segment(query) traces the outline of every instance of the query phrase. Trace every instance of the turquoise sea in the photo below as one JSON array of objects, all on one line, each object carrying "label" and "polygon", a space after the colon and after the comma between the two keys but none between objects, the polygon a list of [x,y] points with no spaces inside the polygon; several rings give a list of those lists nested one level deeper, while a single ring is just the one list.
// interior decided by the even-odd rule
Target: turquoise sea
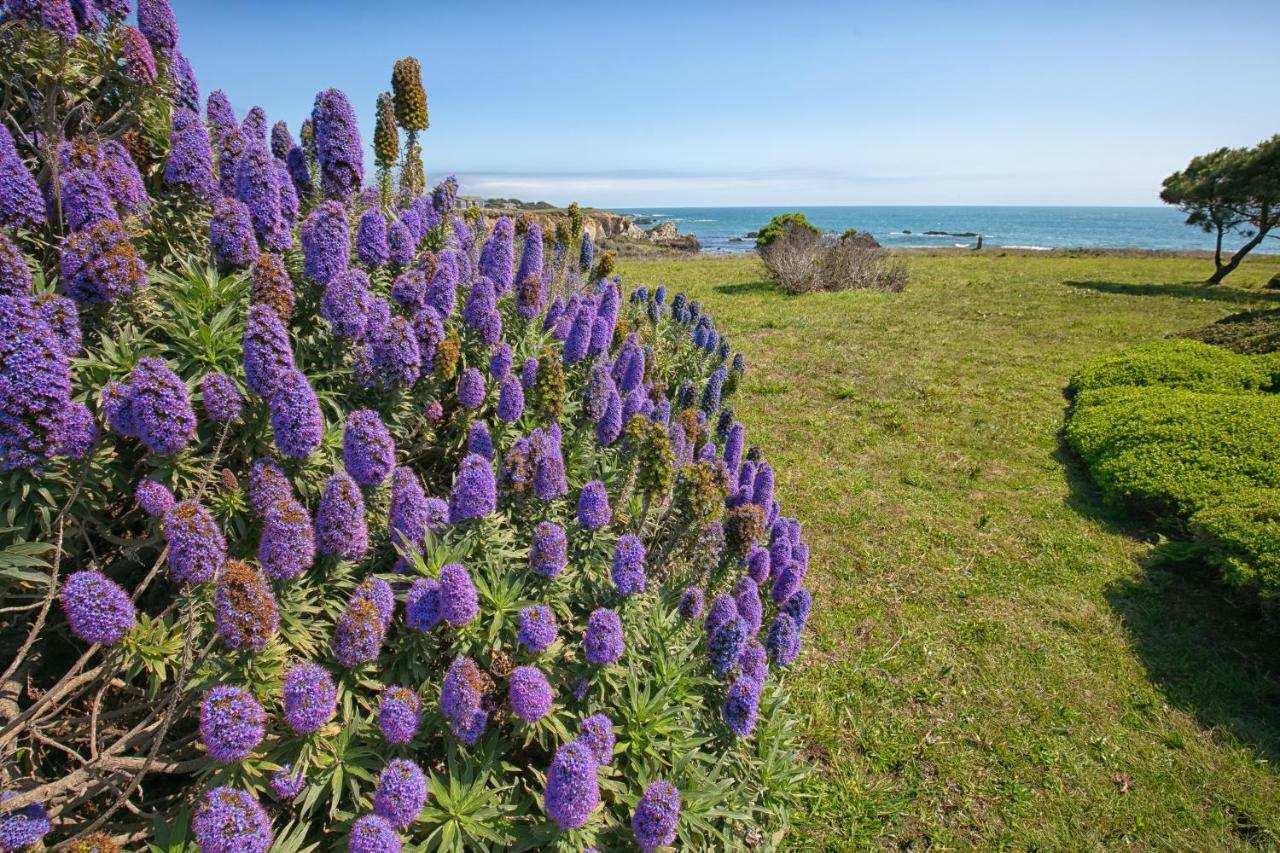
[{"label": "turquoise sea", "polygon": [[[763,227],[774,215],[799,209],[814,224],[825,231],[840,233],[851,227],[872,233],[886,248],[973,246],[977,238],[950,234],[982,233],[985,246],[1047,250],[1057,248],[1131,248],[1165,250],[1213,250],[1212,236],[1184,224],[1184,215],[1170,207],[859,206],[843,207],[775,207],[627,208],[614,211],[636,217],[644,229],[661,220],[673,221],[682,233],[696,233],[705,252],[747,252],[755,245],[746,235]],[[1268,240],[1257,251],[1280,253],[1280,240]],[[1228,243],[1233,248],[1244,240],[1234,236]],[[949,234],[928,235],[929,230]]]}]

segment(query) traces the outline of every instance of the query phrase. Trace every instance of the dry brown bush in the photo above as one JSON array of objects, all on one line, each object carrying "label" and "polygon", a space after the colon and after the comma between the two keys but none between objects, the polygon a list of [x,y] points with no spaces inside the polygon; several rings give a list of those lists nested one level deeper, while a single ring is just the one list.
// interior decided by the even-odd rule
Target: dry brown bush
[{"label": "dry brown bush", "polygon": [[831,291],[858,289],[873,289],[897,293],[905,288],[908,278],[905,262],[891,257],[884,249],[860,245],[855,239],[825,237],[801,226],[788,224],[780,236],[759,252],[771,277],[790,294],[822,290]]}]

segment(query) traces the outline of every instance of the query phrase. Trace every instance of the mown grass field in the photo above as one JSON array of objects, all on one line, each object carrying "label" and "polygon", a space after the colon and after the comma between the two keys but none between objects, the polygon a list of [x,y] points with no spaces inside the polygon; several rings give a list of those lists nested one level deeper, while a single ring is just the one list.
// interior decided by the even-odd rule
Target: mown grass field
[{"label": "mown grass field", "polygon": [[1280,845],[1280,689],[1277,633],[1247,596],[1233,595],[1201,568],[1153,561],[1159,537],[1104,505],[1060,439],[1068,377],[1091,357],[1269,303],[1280,308],[1280,292],[1258,289],[1280,269],[1280,258],[1253,260],[1217,290],[1202,289],[1206,261],[1170,258],[980,256],[911,256],[911,284],[902,294],[845,293],[787,297],[763,280],[763,268],[752,258],[622,261],[627,283],[664,283],[703,302],[748,361],[748,379],[733,405],[779,471],[778,490],[786,511],[803,519],[813,549],[815,617],[800,670],[789,679],[816,776],[793,842],[796,849],[847,849],[866,845],[1075,849],[1122,846],[1191,849]]}]

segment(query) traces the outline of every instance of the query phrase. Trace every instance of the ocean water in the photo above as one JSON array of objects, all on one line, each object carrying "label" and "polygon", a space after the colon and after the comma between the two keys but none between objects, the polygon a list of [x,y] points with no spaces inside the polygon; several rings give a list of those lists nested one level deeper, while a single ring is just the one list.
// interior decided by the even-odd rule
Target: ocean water
[{"label": "ocean water", "polygon": [[[798,210],[823,231],[839,233],[851,227],[870,232],[884,246],[894,248],[945,247],[971,247],[977,240],[973,237],[924,234],[928,231],[983,234],[984,246],[1047,250],[1057,248],[1132,248],[1162,250],[1213,250],[1213,236],[1184,224],[1184,215],[1172,207],[853,206],[845,207],[754,208],[750,207],[664,208],[627,208],[614,211],[652,221],[639,223],[644,229],[661,220],[672,220],[682,233],[696,233],[705,252],[746,252],[754,250],[754,241],[745,235],[761,228],[775,215]],[[1280,252],[1280,241],[1267,241],[1266,251]],[[1233,237],[1226,244],[1234,249],[1244,238]]]}]

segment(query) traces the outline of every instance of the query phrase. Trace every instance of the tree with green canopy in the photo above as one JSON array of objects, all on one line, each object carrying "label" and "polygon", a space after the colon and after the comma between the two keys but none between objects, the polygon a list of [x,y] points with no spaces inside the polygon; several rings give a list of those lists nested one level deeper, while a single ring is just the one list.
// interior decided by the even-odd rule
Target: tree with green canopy
[{"label": "tree with green canopy", "polygon": [[[1224,148],[1193,158],[1187,168],[1164,179],[1161,199],[1187,213],[1187,223],[1215,235],[1215,271],[1206,284],[1218,284],[1237,268],[1246,256],[1265,240],[1280,223],[1280,134],[1252,148]],[[1224,259],[1223,243],[1226,236],[1234,232],[1246,240],[1229,258]]]}]

